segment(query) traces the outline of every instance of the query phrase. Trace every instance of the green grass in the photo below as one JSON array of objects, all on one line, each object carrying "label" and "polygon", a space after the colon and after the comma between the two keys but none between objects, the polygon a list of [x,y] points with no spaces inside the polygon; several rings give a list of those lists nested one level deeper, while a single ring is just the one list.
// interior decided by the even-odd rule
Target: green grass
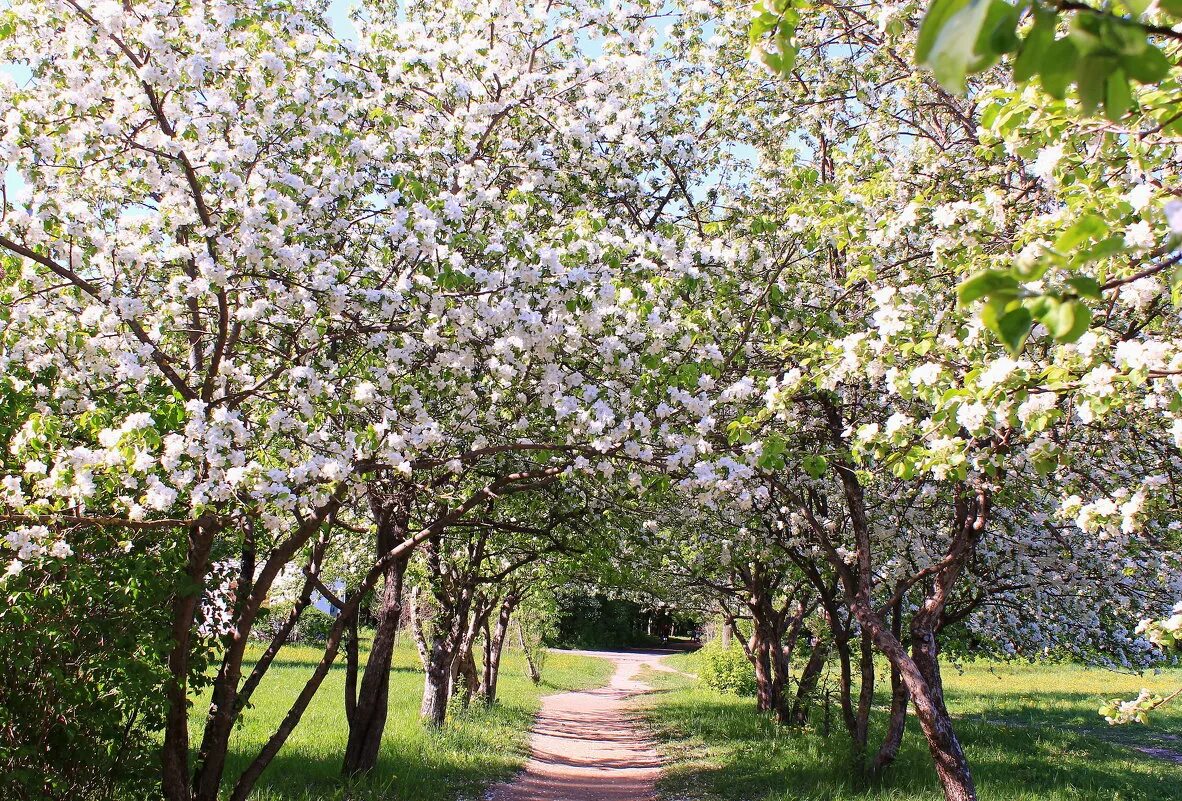
[{"label": "green grass", "polygon": [[[1182,685],[1182,671],[1167,671],[1160,675],[1130,676],[1074,666],[1056,665],[1031,666],[975,663],[945,670],[946,692],[983,801],[1165,801],[1182,797],[1182,766],[1143,755],[1131,747],[1150,744],[1182,752],[1182,709],[1163,710],[1148,727],[1108,727],[1096,712],[1105,698],[1135,696],[1143,685],[1160,692]],[[651,697],[645,713],[670,763],[661,787],[663,797],[680,801],[715,799],[765,801],[842,801],[855,798],[877,801],[937,801],[942,798],[923,739],[912,719],[899,758],[880,783],[868,783],[849,768],[849,745],[835,705],[831,713],[831,736],[822,736],[823,715],[814,709],[812,730],[798,734],[754,713],[753,700],[720,695],[676,674],[648,673],[644,679],[659,690]],[[888,698],[880,691],[871,742],[880,740]],[[688,673],[697,672],[694,654],[669,657],[668,664]],[[880,683],[886,683],[886,669],[880,669]]]},{"label": "green grass", "polygon": [[[503,659],[497,704],[491,709],[476,706],[453,714],[443,731],[428,731],[417,722],[422,686],[421,666],[409,639],[396,648],[390,686],[389,716],[377,769],[371,776],[348,784],[338,775],[348,732],[343,709],[344,666],[339,658],[295,731],[259,780],[252,798],[261,801],[314,801],[344,799],[351,801],[441,801],[477,796],[488,785],[512,776],[526,760],[528,731],[542,695],[606,684],[613,670],[609,661],[561,652],[547,654],[542,685],[537,688],[528,680],[520,652],[507,651]],[[235,732],[226,775],[236,777],[269,737],[310,674],[321,653],[320,649],[290,646],[282,652],[255,693],[242,725]],[[189,724],[194,738],[198,738],[206,705],[196,704]]]}]

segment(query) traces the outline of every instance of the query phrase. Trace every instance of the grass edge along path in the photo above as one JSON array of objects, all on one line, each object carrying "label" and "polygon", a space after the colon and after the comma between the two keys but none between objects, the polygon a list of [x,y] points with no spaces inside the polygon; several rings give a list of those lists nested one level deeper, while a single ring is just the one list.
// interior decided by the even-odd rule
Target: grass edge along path
[{"label": "grass edge along path", "polygon": [[[340,778],[340,758],[348,733],[343,711],[344,659],[337,661],[294,733],[260,779],[251,801],[450,801],[480,797],[487,788],[518,773],[529,756],[529,732],[543,695],[600,686],[608,682],[613,669],[611,662],[590,656],[559,651],[548,652],[541,685],[534,686],[528,679],[520,651],[507,649],[503,658],[497,704],[490,710],[476,704],[466,710],[454,709],[444,730],[431,731],[417,721],[422,689],[422,667],[409,638],[403,638],[394,654],[389,697],[389,716],[377,767],[369,776],[349,781]],[[315,647],[286,646],[259,687],[232,741],[228,775],[234,775],[255,755],[303,684],[322,652]],[[190,729],[194,736],[207,709],[207,698],[190,711]]]},{"label": "grass edge along path", "polygon": [[[1182,732],[1182,713],[1161,716],[1151,728],[1107,730],[1096,712],[1101,697],[1123,693],[1126,685],[1157,687],[1182,681],[1182,671],[1168,671],[1161,675],[1132,676],[1073,666],[1034,666],[979,663],[966,666],[962,673],[948,667],[946,679],[949,703],[958,722],[983,801],[1166,801],[1180,797],[1182,767],[1133,750],[1140,744],[1156,740],[1169,743]],[[942,796],[924,744],[911,720],[899,759],[880,783],[869,784],[849,770],[849,742],[833,709],[830,738],[820,735],[821,717],[815,714],[813,730],[801,733],[781,727],[754,712],[754,699],[724,695],[702,687],[684,675],[650,673],[642,677],[656,689],[641,710],[667,765],[658,789],[662,800],[681,801],[941,801]],[[881,737],[887,699],[879,694],[871,742]],[[690,673],[697,669],[693,656],[671,658],[670,665]]]}]

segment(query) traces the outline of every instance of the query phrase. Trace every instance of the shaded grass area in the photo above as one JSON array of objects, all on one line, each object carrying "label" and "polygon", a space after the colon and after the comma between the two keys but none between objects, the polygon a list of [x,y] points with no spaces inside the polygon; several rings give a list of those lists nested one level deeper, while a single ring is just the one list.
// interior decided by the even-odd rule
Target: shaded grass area
[{"label": "shaded grass area", "polygon": [[[606,684],[612,672],[611,662],[587,656],[554,652],[546,658],[543,684],[536,687],[529,681],[520,652],[506,650],[502,663],[497,705],[490,709],[475,705],[467,710],[454,709],[445,729],[431,732],[417,721],[422,688],[422,670],[412,643],[405,641],[396,649],[390,685],[389,714],[377,769],[368,777],[348,782],[338,775],[348,733],[344,713],[344,666],[339,659],[290,738],[262,776],[251,798],[260,801],[441,801],[476,796],[488,785],[510,777],[525,764],[529,729],[542,695]],[[309,677],[322,652],[316,648],[289,646],[277,659],[255,693],[242,725],[235,732],[226,775],[237,777],[270,736]],[[195,747],[207,705],[196,704],[189,719]]]},{"label": "shaded grass area", "polygon": [[[1104,699],[1135,695],[1143,685],[1159,692],[1182,684],[1182,671],[1167,671],[1160,675],[1131,676],[1068,665],[1025,666],[977,663],[946,671],[946,692],[983,801],[1166,801],[1182,797],[1182,766],[1137,753],[1131,746],[1148,744],[1182,751],[1182,714],[1177,709],[1162,712],[1149,727],[1111,729],[1096,712]],[[684,800],[839,801],[856,798],[883,801],[937,801],[942,798],[923,738],[912,719],[898,761],[880,782],[870,782],[851,769],[850,746],[836,708],[831,711],[832,735],[823,737],[821,710],[814,709],[811,731],[793,732],[754,712],[753,700],[718,694],[676,674],[648,674],[643,678],[657,689],[644,712],[670,763],[660,787],[664,798]],[[885,721],[886,694],[879,693],[871,742],[880,741]],[[670,656],[666,663],[686,672],[696,672],[694,655]]]}]

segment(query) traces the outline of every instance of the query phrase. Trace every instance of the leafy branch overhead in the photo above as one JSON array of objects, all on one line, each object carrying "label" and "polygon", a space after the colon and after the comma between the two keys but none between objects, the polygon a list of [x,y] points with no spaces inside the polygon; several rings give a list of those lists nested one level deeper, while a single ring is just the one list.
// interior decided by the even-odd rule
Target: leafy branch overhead
[{"label": "leafy branch overhead", "polygon": [[[1116,124],[1142,109],[1131,83],[1156,86],[1169,78],[1172,62],[1156,39],[1168,43],[1182,39],[1182,34],[1157,22],[1182,16],[1182,1],[1170,0],[1153,5],[1139,0],[1099,8],[1076,2],[1047,3],[1025,0],[1014,4],[1001,0],[933,0],[922,22],[915,55],[949,91],[963,93],[969,76],[993,67],[1004,56],[1011,56],[1012,80],[1020,85],[1036,81],[1053,99],[1064,101],[1073,85],[1082,111],[1086,116],[1101,110],[1106,119]],[[1041,323],[1056,342],[1075,342],[1089,329],[1093,314],[1084,301],[1102,301],[1104,287],[1093,277],[1078,274],[1062,280],[1058,289],[1046,290],[1024,285],[1041,281],[1051,268],[1076,268],[1100,258],[1129,251],[1121,237],[1114,235],[1104,218],[1089,213],[1031,258],[1019,259],[1010,271],[983,270],[969,277],[958,289],[961,304],[985,300],[980,319],[1015,354],[1021,351],[1034,324]],[[1161,127],[1180,133],[1179,118],[1168,118]],[[996,105],[983,114],[983,124],[996,120]],[[1178,277],[1176,270],[1170,280],[1177,296]]]}]

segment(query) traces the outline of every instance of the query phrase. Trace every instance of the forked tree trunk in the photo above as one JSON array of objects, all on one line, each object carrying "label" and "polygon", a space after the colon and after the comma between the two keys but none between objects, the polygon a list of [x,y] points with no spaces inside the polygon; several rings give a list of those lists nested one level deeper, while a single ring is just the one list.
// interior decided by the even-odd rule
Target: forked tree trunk
[{"label": "forked tree trunk", "polygon": [[[850,524],[856,543],[856,573],[829,540],[829,534],[808,508],[801,508],[823,547],[832,568],[841,578],[849,609],[880,651],[898,672],[911,697],[916,717],[923,732],[947,801],[976,801],[976,793],[968,763],[943,702],[935,632],[952,589],[968,559],[972,556],[989,516],[989,490],[979,478],[962,486],[955,499],[955,528],[942,565],[931,579],[932,590],[912,621],[912,658],[875,610],[872,600],[874,571],[871,527],[857,469],[851,464],[835,460],[835,470],[842,483]],[[845,424],[838,408],[828,397],[821,398],[835,446],[843,449]]]},{"label": "forked tree trunk", "polygon": [[342,775],[351,776],[367,772],[375,768],[387,717],[390,668],[402,607],[401,600],[407,559],[400,559],[391,564],[385,575],[385,585],[377,612],[377,623],[367,663],[363,672],[352,715],[349,718],[349,736],[343,759]]},{"label": "forked tree trunk", "polygon": [[510,592],[503,601],[500,607],[495,628],[491,630],[486,621],[485,628],[484,670],[480,690],[481,697],[486,706],[491,706],[495,703],[499,676],[499,668],[504,644],[508,631],[512,614],[518,602],[518,596]]},{"label": "forked tree trunk", "polygon": [[[353,706],[353,713],[348,715],[349,735],[342,763],[342,775],[352,776],[371,771],[376,765],[387,718],[390,665],[402,614],[403,579],[411,555],[409,551],[402,557],[390,563],[385,571],[383,591],[376,614],[377,623],[368,658]],[[379,558],[407,540],[409,531],[413,486],[403,482],[395,482],[392,491],[385,491],[386,483],[374,481],[370,487],[370,504],[377,529],[377,554]]]},{"label": "forked tree trunk", "polygon": [[788,724],[790,721],[788,691],[788,682],[790,675],[790,662],[787,649],[781,644],[777,628],[772,635],[775,639],[770,643],[769,654],[772,668],[771,709],[777,722],[781,724]]},{"label": "forked tree trunk", "polygon": [[976,801],[977,795],[965,754],[954,730],[951,717],[944,705],[939,682],[938,652],[933,635],[930,642],[918,643],[913,630],[913,658],[908,655],[898,638],[894,637],[872,611],[859,611],[859,621],[870,630],[875,644],[897,670],[910,695],[917,720],[928,744],[931,755],[947,801]]},{"label": "forked tree trunk", "polygon": [[462,632],[453,662],[451,674],[452,682],[451,693],[453,697],[458,696],[463,707],[467,708],[473,695],[480,692],[481,675],[476,665],[474,650],[477,638],[485,628],[496,602],[496,598],[489,598],[482,593],[472,592],[471,616],[466,625],[461,628]]},{"label": "forked tree trunk", "polygon": [[824,667],[825,659],[829,651],[829,644],[819,636],[814,643],[808,660],[801,674],[791,712],[791,721],[793,725],[804,726],[808,723],[809,715],[809,702],[817,687]]},{"label": "forked tree trunk", "polygon": [[472,643],[462,645],[453,662],[453,667],[451,673],[451,695],[459,700],[462,708],[468,707],[474,694],[479,688],[480,675],[476,663]]}]

